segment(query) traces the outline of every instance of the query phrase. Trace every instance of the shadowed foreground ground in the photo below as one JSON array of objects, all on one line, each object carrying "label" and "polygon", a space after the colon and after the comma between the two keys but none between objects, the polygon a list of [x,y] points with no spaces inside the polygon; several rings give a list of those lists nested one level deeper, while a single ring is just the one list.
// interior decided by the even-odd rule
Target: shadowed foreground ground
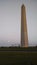
[{"label": "shadowed foreground ground", "polygon": [[[37,65],[37,48],[35,48],[36,51],[33,50],[33,48],[27,49],[29,48],[22,48],[24,50],[21,50],[21,48],[3,48],[4,47],[0,48],[0,65],[9,65],[7,64],[12,65]],[[12,50],[11,51],[11,49],[12,49]],[[32,49],[32,50],[31,51],[31,49]]]}]

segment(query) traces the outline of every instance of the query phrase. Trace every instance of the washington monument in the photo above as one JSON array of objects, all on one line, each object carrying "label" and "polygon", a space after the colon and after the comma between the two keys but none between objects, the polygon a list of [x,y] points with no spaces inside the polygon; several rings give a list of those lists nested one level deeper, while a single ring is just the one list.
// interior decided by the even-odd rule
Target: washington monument
[{"label": "washington monument", "polygon": [[28,40],[27,29],[26,17],[26,10],[24,5],[22,5],[21,8],[21,47],[28,47]]}]

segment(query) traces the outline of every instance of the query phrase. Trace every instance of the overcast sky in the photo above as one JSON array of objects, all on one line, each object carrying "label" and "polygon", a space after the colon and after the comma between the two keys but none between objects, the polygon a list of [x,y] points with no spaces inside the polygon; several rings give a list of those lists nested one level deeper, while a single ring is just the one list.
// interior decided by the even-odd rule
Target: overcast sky
[{"label": "overcast sky", "polygon": [[15,44],[20,44],[21,42],[20,43],[21,39],[21,6],[23,3],[26,7],[26,14],[27,26],[28,36],[28,40],[29,44],[28,42],[29,46],[33,46],[37,45],[37,0],[0,0],[0,46],[7,46],[17,43]]}]

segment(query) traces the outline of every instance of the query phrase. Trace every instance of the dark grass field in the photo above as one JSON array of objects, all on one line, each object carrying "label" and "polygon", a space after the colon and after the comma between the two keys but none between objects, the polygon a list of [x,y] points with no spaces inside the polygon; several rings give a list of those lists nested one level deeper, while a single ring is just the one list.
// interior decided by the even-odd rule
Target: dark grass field
[{"label": "dark grass field", "polygon": [[22,48],[18,47],[19,48],[16,47],[12,48],[14,47],[7,48],[9,47],[5,48],[7,47],[2,48],[4,47],[0,48],[0,65],[37,65],[37,47],[26,48]]}]

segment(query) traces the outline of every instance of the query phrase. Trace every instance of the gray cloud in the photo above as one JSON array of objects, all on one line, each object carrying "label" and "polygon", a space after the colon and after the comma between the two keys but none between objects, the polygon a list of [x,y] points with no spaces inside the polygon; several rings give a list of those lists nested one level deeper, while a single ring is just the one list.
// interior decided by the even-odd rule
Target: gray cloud
[{"label": "gray cloud", "polygon": [[[6,43],[6,39],[7,41],[11,40],[9,41],[14,41],[14,43],[17,42],[15,43],[20,44],[21,36],[21,6],[23,3],[26,7],[26,13],[27,25],[28,35],[29,45],[36,45],[37,41],[37,0],[0,0],[0,46],[4,43],[6,46],[7,44]],[[3,41],[1,45],[1,40],[3,40],[4,41],[5,39],[5,44]],[[10,44],[12,44],[11,42]]]}]

